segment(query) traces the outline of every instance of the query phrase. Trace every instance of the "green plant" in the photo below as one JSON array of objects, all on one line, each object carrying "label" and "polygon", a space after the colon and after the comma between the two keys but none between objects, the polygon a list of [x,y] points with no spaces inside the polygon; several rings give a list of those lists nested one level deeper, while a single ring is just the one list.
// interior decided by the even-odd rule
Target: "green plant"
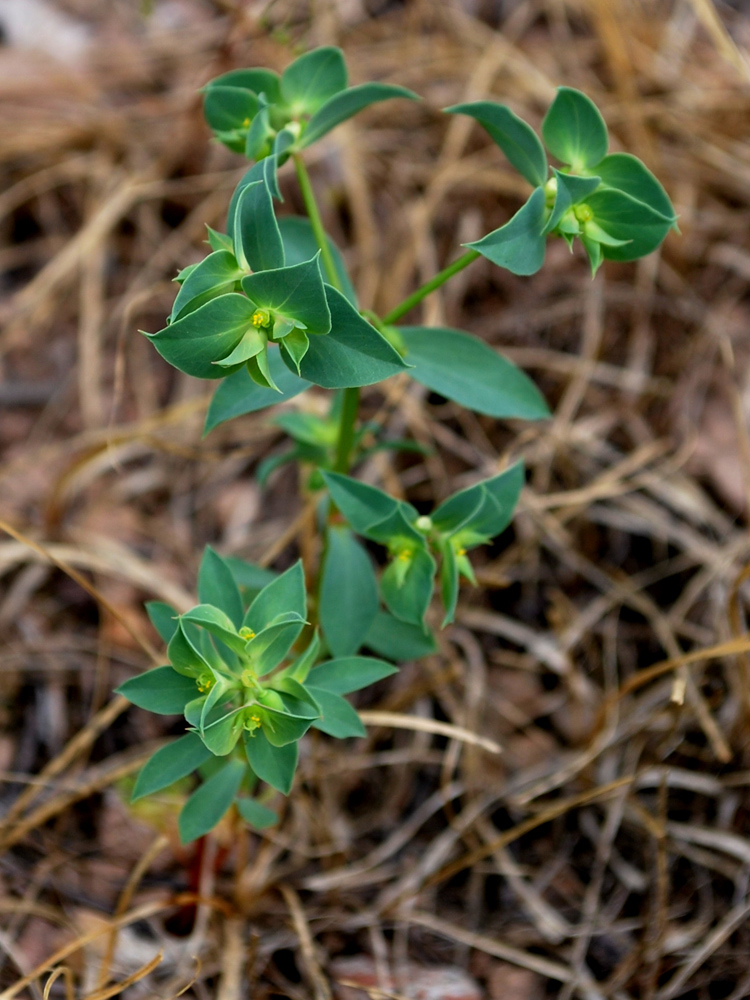
[{"label": "green plant", "polygon": [[[313,385],[336,390],[327,417],[287,411],[274,419],[293,441],[292,449],[271,463],[295,459],[309,466],[308,488],[320,494],[318,528],[325,539],[320,567],[295,564],[280,576],[206,549],[198,577],[199,604],[184,615],[156,602],[147,611],[167,646],[168,664],[132,678],[118,689],[135,705],[165,715],[184,714],[189,731],[153,755],[137,779],[135,798],[160,790],[198,769],[203,781],[181,810],[180,833],[185,842],[207,833],[232,805],[255,828],[272,824],[276,815],[255,792],[259,782],[288,795],[298,761],[298,742],[311,727],[341,739],[365,734],[361,720],[345,696],[392,674],[398,661],[417,658],[436,649],[426,618],[438,578],[445,627],[454,618],[461,576],[474,580],[468,551],[497,537],[511,521],[525,477],[520,462],[452,496],[429,515],[349,475],[353,464],[377,447],[410,447],[409,442],[381,442],[375,425],[358,425],[359,388],[402,373],[445,397],[490,417],[538,420],[549,415],[543,397],[527,376],[481,341],[459,330],[397,324],[415,305],[480,255],[520,276],[541,268],[548,238],[580,239],[595,273],[604,259],[631,261],[656,249],[677,219],[663,187],[639,160],[626,153],[608,153],[608,131],[595,105],[581,92],[561,87],[542,124],[542,139],[506,106],[485,100],[446,109],[475,118],[534,190],[507,224],[487,235],[383,318],[362,314],[341,257],[323,228],[302,150],[372,102],[417,96],[399,87],[374,83],[349,88],[342,53],[325,47],[296,59],[280,77],[267,69],[236,70],[213,81],[204,89],[206,117],[218,140],[254,161],[231,198],[226,234],[208,230],[210,254],[178,275],[179,288],[167,326],[148,337],[167,362],[195,377],[221,380],[207,414],[206,433],[231,418],[291,399]],[[276,216],[277,170],[292,160],[308,217]],[[378,578],[370,555],[357,536],[385,549],[387,564]],[[561,164],[550,168],[547,151]]]}]

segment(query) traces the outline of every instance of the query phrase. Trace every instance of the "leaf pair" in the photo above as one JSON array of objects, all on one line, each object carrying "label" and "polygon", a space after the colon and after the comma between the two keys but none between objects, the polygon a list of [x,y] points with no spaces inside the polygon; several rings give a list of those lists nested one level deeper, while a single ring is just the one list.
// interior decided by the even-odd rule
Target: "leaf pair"
[{"label": "leaf pair", "polygon": [[[523,466],[519,463],[499,475],[460,492],[442,503],[430,517],[422,516],[409,504],[395,499],[375,488],[336,473],[323,474],[333,501],[356,533],[388,548],[391,559],[380,580],[380,593],[390,612],[401,621],[422,627],[432,595],[437,565],[432,553],[441,556],[441,590],[445,610],[444,625],[453,620],[457,600],[459,575],[464,576],[473,581],[473,573],[465,552],[499,535],[510,523],[523,482]],[[355,574],[361,583],[365,573],[362,555],[353,550],[349,540],[337,542],[348,547],[349,572]],[[348,635],[342,630],[334,630],[334,642],[344,641]],[[375,614],[371,597],[366,607]]]},{"label": "leaf pair", "polygon": [[288,132],[296,150],[311,145],[338,125],[373,103],[396,97],[418,99],[417,95],[402,87],[388,84],[369,83],[349,88],[347,71],[341,50],[334,47],[322,47],[306,53],[290,64],[280,77],[274,72],[264,69],[235,70],[214,79],[204,89],[204,114],[217,139],[234,151],[243,153],[250,159],[259,159],[270,154],[281,133]]},{"label": "leaf pair", "polygon": [[511,163],[536,188],[527,202],[508,223],[478,241],[466,245],[514,274],[529,275],[539,270],[544,260],[547,235],[561,235],[570,243],[578,236],[587,252],[594,274],[604,258],[623,261],[635,260],[656,249],[676,222],[674,210],[664,188],[640,160],[629,154],[607,154],[609,139],[606,124],[593,102],[578,90],[561,86],[541,125],[545,148],[564,165],[566,170],[553,169],[551,179],[544,146],[532,128],[504,105],[486,101],[458,105],[446,110],[471,116],[481,124]]}]

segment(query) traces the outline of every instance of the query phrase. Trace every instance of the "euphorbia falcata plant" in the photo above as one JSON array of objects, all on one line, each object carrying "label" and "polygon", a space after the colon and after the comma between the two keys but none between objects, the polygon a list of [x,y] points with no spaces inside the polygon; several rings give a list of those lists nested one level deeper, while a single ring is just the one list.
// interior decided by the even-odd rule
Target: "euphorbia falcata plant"
[{"label": "euphorbia falcata plant", "polygon": [[[666,191],[641,161],[627,153],[609,153],[608,129],[595,105],[579,91],[561,86],[542,123],[542,139],[505,105],[486,100],[445,109],[474,118],[533,188],[528,199],[507,224],[466,247],[467,251],[383,318],[362,313],[339,252],[325,233],[304,159],[304,149],[374,101],[418,98],[405,88],[378,83],[350,87],[341,51],[327,46],[304,54],[279,75],[267,69],[235,70],[204,87],[205,115],[218,141],[253,161],[231,198],[225,234],[208,229],[209,254],[177,275],[179,290],[165,328],[147,336],[165,360],[190,376],[220,380],[207,414],[206,433],[227,420],[290,400],[315,385],[334,392],[327,417],[286,409],[274,418],[294,444],[280,460],[297,460],[306,467],[302,482],[319,496],[318,530],[324,535],[320,565],[303,567],[300,561],[279,575],[206,549],[198,577],[199,604],[184,615],[159,602],[148,605],[149,615],[167,646],[167,664],[133,678],[118,689],[134,704],[162,715],[185,715],[187,733],[155,753],[138,776],[135,798],[157,791],[198,770],[202,780],[180,813],[180,834],[186,843],[210,831],[233,804],[247,822],[259,829],[277,820],[264,801],[275,791],[289,794],[298,760],[298,743],[311,727],[338,739],[365,735],[362,721],[345,696],[395,673],[397,663],[433,652],[436,643],[427,618],[437,586],[442,604],[442,627],[454,619],[461,577],[474,581],[469,552],[497,537],[511,522],[525,476],[520,462],[453,494],[428,514],[349,474],[374,447],[410,447],[408,442],[378,441],[378,429],[359,422],[359,388],[401,374],[465,407],[490,417],[539,420],[549,415],[544,399],[529,377],[475,336],[453,329],[397,324],[416,304],[480,255],[518,275],[532,275],[542,266],[548,239],[580,240],[595,274],[604,259],[631,261],[656,249],[677,221]],[[292,160],[307,216],[279,215],[278,170]],[[379,553],[385,566],[377,572],[373,557]],[[359,539],[374,543],[372,554]]]}]

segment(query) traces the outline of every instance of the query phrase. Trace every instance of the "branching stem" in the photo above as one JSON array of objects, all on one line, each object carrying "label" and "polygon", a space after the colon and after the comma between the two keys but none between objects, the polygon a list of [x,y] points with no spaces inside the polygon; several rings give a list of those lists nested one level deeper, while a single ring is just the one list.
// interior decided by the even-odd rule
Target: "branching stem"
[{"label": "branching stem", "polygon": [[383,323],[387,325],[395,323],[406,314],[432,292],[440,287],[452,277],[470,264],[481,255],[475,250],[469,250],[415,291],[383,318]]}]

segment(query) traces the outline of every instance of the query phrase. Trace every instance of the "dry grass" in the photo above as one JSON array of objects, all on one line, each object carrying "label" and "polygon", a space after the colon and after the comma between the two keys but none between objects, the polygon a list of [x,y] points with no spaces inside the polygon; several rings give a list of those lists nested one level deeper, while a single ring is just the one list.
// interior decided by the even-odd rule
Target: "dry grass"
[{"label": "dry grass", "polygon": [[[750,20],[709,0],[547,0],[375,3],[353,0],[157,4],[150,21],[128,0],[67,0],[65,9],[91,24],[98,46],[75,70],[8,48],[0,51],[0,214],[4,230],[0,349],[0,516],[17,534],[0,541],[3,720],[0,888],[0,997],[127,997],[331,998],[335,955],[370,952],[382,979],[406,960],[466,965],[491,997],[558,997],[740,1000],[750,994],[750,780],[749,510],[750,210]],[[169,307],[175,270],[200,256],[204,222],[218,227],[242,165],[207,140],[195,88],[221,70],[250,63],[284,67],[295,45],[341,43],[356,81],[385,78],[420,91],[425,104],[376,108],[316,148],[311,165],[331,232],[345,248],[365,306],[386,310],[470,241],[507,219],[525,190],[471,121],[437,114],[448,103],[494,95],[538,123],[556,83],[581,86],[602,106],[618,147],[632,149],[664,179],[680,213],[682,234],[638,266],[607,266],[593,284],[583,261],[553,246],[543,273],[521,281],[478,262],[424,306],[423,321],[464,326],[501,348],[536,376],[555,411],[549,425],[506,427],[443,403],[408,382],[366,391],[364,405],[394,433],[408,433],[431,449],[427,458],[377,458],[362,473],[419,503],[432,502],[513,454],[523,455],[531,475],[514,528],[478,567],[483,590],[465,590],[456,625],[441,635],[441,654],[410,666],[364,702],[371,735],[345,750],[322,737],[305,743],[302,771],[279,828],[261,838],[227,821],[197,852],[175,841],[176,794],[131,809],[126,803],[131,776],[166,732],[161,722],[109,699],[112,685],[158,657],[141,601],[158,597],[186,607],[202,545],[283,567],[310,538],[290,472],[279,473],[265,494],[253,482],[253,468],[280,440],[262,414],[200,439],[207,386],[171,372],[135,331],[158,328]],[[287,207],[299,208],[293,182],[283,173]]]}]

